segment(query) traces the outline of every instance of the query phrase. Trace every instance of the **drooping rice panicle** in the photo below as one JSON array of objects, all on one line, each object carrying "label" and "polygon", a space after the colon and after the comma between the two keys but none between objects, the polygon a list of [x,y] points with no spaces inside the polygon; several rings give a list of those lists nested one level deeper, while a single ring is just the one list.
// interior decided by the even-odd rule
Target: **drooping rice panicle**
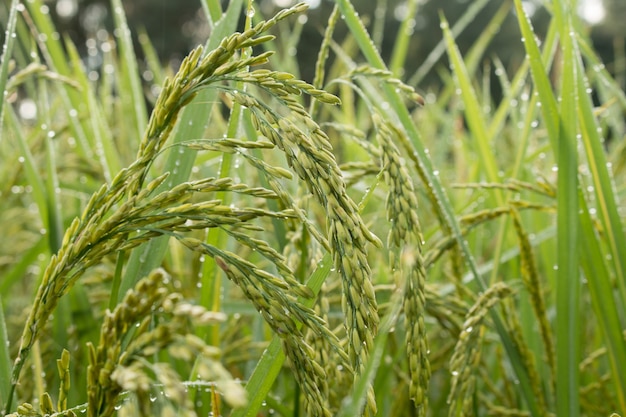
[{"label": "drooping rice panicle", "polygon": [[[289,165],[308,186],[311,192],[326,211],[328,216],[328,240],[333,253],[334,263],[342,278],[347,331],[350,342],[350,355],[353,366],[357,374],[363,369],[379,320],[367,257],[366,241],[379,245],[378,239],[367,229],[358,213],[356,205],[347,195],[345,185],[327,136],[298,103],[286,96],[280,98],[291,112],[289,117],[281,117],[270,107],[241,92],[231,92],[234,100],[250,109],[256,128],[286,154]],[[289,88],[297,88],[321,101],[336,105],[337,99],[302,82],[295,82],[274,72],[256,72],[253,77],[245,79],[264,88],[275,83],[283,84]],[[370,400],[367,405],[371,411],[375,412],[375,404]]]},{"label": "drooping rice panicle", "polygon": [[498,302],[512,293],[511,287],[500,282],[493,285],[479,297],[476,302],[468,312],[452,356],[450,360],[451,386],[448,398],[450,416],[456,416],[459,411],[464,415],[471,415],[471,404],[476,382],[474,372],[480,361],[481,342],[484,332],[483,322],[489,310]]},{"label": "drooping rice panicle", "polygon": [[410,388],[409,395],[418,409],[418,415],[426,415],[427,405],[427,395],[431,371],[427,355],[429,351],[425,325],[425,294],[426,272],[422,253],[423,239],[417,215],[418,202],[412,180],[402,160],[394,139],[402,134],[376,116],[375,121],[382,153],[381,168],[389,188],[387,200],[387,216],[391,224],[387,242],[390,252],[390,268],[401,275],[400,281],[406,288],[403,302],[406,321],[406,347],[409,360]]}]

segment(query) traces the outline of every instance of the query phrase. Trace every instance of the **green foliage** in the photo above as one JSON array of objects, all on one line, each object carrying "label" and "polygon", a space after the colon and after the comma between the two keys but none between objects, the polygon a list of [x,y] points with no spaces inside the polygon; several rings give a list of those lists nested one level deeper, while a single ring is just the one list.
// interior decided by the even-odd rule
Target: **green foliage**
[{"label": "green foliage", "polygon": [[[499,25],[514,9],[504,3],[464,57],[454,40],[483,4],[477,1],[452,30],[441,15],[442,37],[433,54],[447,52],[451,68],[438,68],[444,87],[421,95],[401,77],[412,38],[410,14],[400,25],[389,69],[380,55],[382,21],[361,18],[349,0],[337,0],[326,27],[312,85],[297,78],[297,64],[289,52],[304,24],[294,16],[307,12],[305,3],[262,17],[252,2],[232,1],[223,11],[217,2],[200,2],[213,29],[205,45],[192,50],[175,73],[160,66],[149,40],[141,34],[140,43],[157,86],[143,78],[120,0],[112,1],[116,32],[100,49],[103,71],[86,74],[74,44],[55,31],[44,4],[37,0],[11,5],[0,71],[0,89],[5,92],[0,122],[0,225],[6,236],[0,247],[0,416],[225,415],[341,416],[616,415],[626,413],[625,339],[626,277],[624,192],[626,157],[623,137],[605,141],[609,131],[624,133],[626,99],[618,82],[596,56],[570,2],[554,0],[550,29],[540,44],[518,0],[513,3],[527,60],[508,74],[497,57],[479,64]],[[494,104],[488,79],[493,65],[505,99]],[[427,60],[414,76],[421,79],[433,63]],[[241,15],[246,16],[242,32],[235,32]],[[595,88],[600,104],[595,108],[590,94]],[[341,39],[335,29],[345,26],[348,35]],[[419,1],[407,5],[419,13]]]}]

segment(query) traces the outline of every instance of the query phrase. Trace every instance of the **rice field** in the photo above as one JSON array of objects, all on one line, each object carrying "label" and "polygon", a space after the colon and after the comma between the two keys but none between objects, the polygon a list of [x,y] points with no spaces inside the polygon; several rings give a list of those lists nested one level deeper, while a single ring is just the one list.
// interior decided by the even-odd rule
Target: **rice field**
[{"label": "rice field", "polygon": [[[128,25],[121,0],[110,0],[116,30],[96,45],[102,67],[89,70],[69,37],[57,32],[43,0],[11,1],[2,24],[6,31],[0,68],[0,231],[0,416],[483,416],[626,416],[626,118],[626,98],[619,74],[597,56],[573,1],[553,0],[548,6],[551,18],[546,36],[538,39],[520,0],[504,2],[470,50],[462,55],[456,42],[475,9],[451,26],[441,14],[442,39],[416,73],[404,71],[418,0],[410,0],[388,64],[381,57],[381,45],[370,35],[377,22],[363,18],[349,0],[337,0],[325,28],[312,82],[301,81],[296,58],[290,51],[306,23],[307,3],[300,3],[264,17],[252,1],[199,1],[212,31],[205,44],[189,52],[176,70],[160,62],[149,38]],[[505,17],[515,15],[527,58],[512,70],[485,52]],[[440,53],[451,65],[437,68],[442,88],[422,89],[420,81]],[[494,101],[489,76],[493,68],[504,99]]]}]

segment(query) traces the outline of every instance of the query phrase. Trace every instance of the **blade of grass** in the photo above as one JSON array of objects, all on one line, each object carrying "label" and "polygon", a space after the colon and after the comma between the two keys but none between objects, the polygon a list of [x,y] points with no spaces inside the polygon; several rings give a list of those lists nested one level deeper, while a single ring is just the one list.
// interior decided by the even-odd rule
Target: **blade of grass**
[{"label": "blade of grass", "polygon": [[[415,74],[409,78],[408,84],[414,86],[420,83],[430,70],[438,63],[440,58],[445,52],[446,48],[445,41],[442,39],[437,45],[429,54],[422,65],[418,69]],[[468,25],[474,21],[477,15],[489,2],[489,0],[478,0],[471,3],[464,14],[453,26],[451,31],[455,39]]]},{"label": "blade of grass", "polygon": [[[474,43],[467,52],[464,57],[464,61],[470,77],[474,76],[478,67],[482,60],[489,45],[498,34],[503,22],[510,12],[511,5],[504,2],[498,10]],[[438,103],[447,103],[456,90],[454,83],[446,80],[443,92],[438,95]],[[443,52],[445,52],[445,39],[441,39],[441,43],[443,47]],[[452,27],[452,33],[454,34],[455,27]]]},{"label": "blade of grass", "polygon": [[[615,391],[622,413],[626,413],[626,374],[620,370],[620,364],[626,363],[626,345],[622,336],[622,327],[620,323],[618,311],[626,311],[626,258],[622,255],[626,244],[623,224],[621,220],[603,147],[598,130],[598,125],[593,112],[593,104],[587,90],[588,81],[585,77],[580,59],[578,59],[578,76],[577,85],[579,99],[577,109],[577,114],[581,132],[582,143],[585,149],[595,195],[595,206],[598,210],[603,227],[603,236],[608,244],[610,259],[603,255],[591,222],[591,215],[585,206],[581,212],[581,236],[586,237],[581,240],[583,265],[590,289],[593,289],[592,300],[595,305],[594,310],[603,330],[603,336],[607,344],[616,387]],[[612,265],[619,290],[616,294],[619,301],[616,306],[613,289],[614,285],[610,274],[607,270],[607,265]]]},{"label": "blade of grass", "polygon": [[589,292],[594,312],[598,319],[603,338],[606,344],[610,364],[612,372],[611,382],[614,386],[614,392],[617,398],[621,413],[626,416],[626,375],[623,371],[623,367],[626,362],[626,343],[623,337],[619,311],[615,301],[611,275],[608,270],[606,261],[595,229],[590,215],[583,199],[581,218],[581,235],[585,237],[579,240],[579,246],[578,253],[581,258],[581,266],[587,278]]},{"label": "blade of grass", "polygon": [[[53,71],[70,78],[74,76],[58,35],[50,17],[48,6],[43,4],[40,0],[34,0],[24,3],[26,7],[34,25],[31,29],[38,32],[37,40],[46,65]],[[79,111],[83,109],[82,96],[72,87],[67,85],[59,89],[59,91],[65,111],[68,116],[73,135],[76,139],[77,147],[76,151],[83,157],[89,160],[94,159],[93,145],[90,141],[91,135],[89,124],[83,124],[79,117]],[[76,71],[83,70],[76,67]]]},{"label": "blade of grass", "polygon": [[3,272],[2,279],[0,282],[0,296],[4,296],[6,297],[10,295],[10,291],[12,286],[23,278],[27,269],[37,261],[39,255],[43,253],[47,250],[47,236],[42,236],[35,244],[24,253],[20,259],[15,261],[11,266],[11,268]]},{"label": "blade of grass", "polygon": [[138,42],[140,43],[141,49],[147,65],[152,74],[152,83],[156,85],[162,85],[165,77],[165,70],[161,64],[156,51],[145,30],[140,30],[138,37]]},{"label": "blade of grass", "polygon": [[563,62],[570,64],[564,66],[562,90],[563,94],[560,111],[557,106],[555,98],[543,64],[537,43],[528,18],[524,12],[520,1],[516,0],[515,4],[519,22],[530,63],[532,76],[541,100],[543,117],[551,144],[557,159],[558,176],[557,231],[557,262],[558,266],[556,290],[557,304],[557,324],[556,328],[557,344],[557,415],[578,416],[580,411],[578,399],[579,375],[578,365],[579,357],[579,290],[578,267],[576,251],[578,244],[578,194],[576,136],[577,114],[576,67],[574,59],[574,47],[571,32],[571,17],[561,8],[561,4],[555,4],[555,17],[562,44]]},{"label": "blade of grass", "polygon": [[[104,113],[95,96],[95,93],[87,76],[83,71],[75,71],[74,79],[78,82],[81,87],[80,91],[77,93],[81,95],[81,101],[84,105],[87,116],[84,120],[88,120],[90,129],[93,133],[91,140],[95,155],[100,164],[104,178],[108,182],[112,181],[112,176],[121,169],[120,155],[117,152],[114,141],[110,133],[111,131],[105,127],[105,123],[102,119]],[[74,68],[81,68],[81,58],[75,45],[69,40],[66,41],[66,47],[68,58]],[[74,112],[70,112],[70,117]]]},{"label": "blade of grass", "polygon": [[[489,137],[494,137],[504,124],[506,117],[510,110],[511,104],[513,99],[518,96],[521,88],[526,85],[529,67],[529,61],[525,60],[522,64],[513,78],[509,94],[502,100],[492,118],[489,128]],[[557,43],[557,29],[553,21],[549,27],[545,40],[543,42],[544,47],[543,56],[543,61],[548,63],[552,61]],[[534,101],[529,108],[533,114],[536,110],[536,101],[539,94],[531,94],[531,101]]]},{"label": "blade of grass", "polygon": [[48,89],[44,80],[39,80],[38,85],[39,98],[40,102],[39,108],[42,109],[43,115],[42,119],[43,121],[42,128],[47,129],[44,131],[45,137],[46,177],[45,186],[46,192],[47,218],[44,224],[48,225],[46,232],[48,236],[49,246],[51,253],[56,253],[61,246],[64,230],[61,211],[60,196],[60,191],[57,166],[57,142],[54,140],[55,134],[51,127],[51,118],[49,112],[49,104]]},{"label": "blade of grass", "polygon": [[585,77],[583,72],[579,70],[578,75],[577,86],[579,93],[578,119],[581,126],[582,143],[586,151],[589,168],[594,186],[594,191],[596,198],[596,206],[600,214],[604,233],[610,249],[611,259],[621,297],[621,305],[626,309],[626,256],[623,256],[623,251],[626,246],[626,237],[624,233],[624,227],[618,209],[618,203],[615,195],[604,149],[598,130],[598,125],[593,110],[593,104],[587,90],[588,81]]},{"label": "blade of grass", "polygon": [[5,33],[5,41],[3,47],[3,52],[0,61],[0,90],[3,95],[2,100],[0,100],[0,142],[2,138],[4,113],[4,105],[6,101],[6,85],[8,78],[8,74],[9,64],[16,38],[15,34],[17,22],[17,16],[19,0],[12,0],[9,12],[9,16]]},{"label": "blade of grass", "polygon": [[609,89],[613,97],[617,99],[622,107],[626,107],[626,93],[622,88],[613,78],[587,40],[583,37],[577,37],[578,45],[586,60],[588,60],[591,65],[594,75],[605,87]]},{"label": "blade of grass", "polygon": [[119,46],[122,57],[122,66],[123,72],[122,81],[128,83],[130,87],[129,94],[124,94],[122,98],[127,97],[130,102],[130,106],[132,110],[134,126],[137,140],[142,137],[144,131],[147,124],[147,112],[137,63],[138,61],[134,51],[131,33],[127,23],[126,18],[121,0],[111,0],[113,11],[113,15],[118,36]]},{"label": "blade of grass", "polygon": [[[462,57],[455,42],[445,17],[441,14],[442,28],[448,53],[455,76],[458,83],[464,105],[464,109],[469,128],[476,143],[482,166],[485,170],[488,182],[496,183],[500,181],[497,164],[494,156],[492,144],[490,143],[491,139],[488,135],[487,128],[482,108],[475,91],[471,83],[470,77]],[[496,189],[494,192],[497,206],[503,206],[503,198],[501,189]]]},{"label": "blade of grass", "polygon": [[9,352],[10,340],[8,336],[4,314],[4,308],[2,302],[2,296],[0,296],[0,415],[5,415],[8,410],[5,410],[5,405],[8,403],[7,399],[11,391],[11,371],[12,365]]},{"label": "blade of grass", "polygon": [[406,59],[411,37],[414,31],[415,19],[414,17],[417,11],[419,2],[418,0],[409,0],[406,4],[406,12],[399,28],[395,41],[390,62],[389,69],[393,72],[396,77],[401,77]]},{"label": "blade of grass", "polygon": [[566,2],[560,2],[554,5],[555,17],[559,29],[563,64],[558,148],[554,149],[557,156],[558,175],[557,180],[557,262],[558,266],[556,288],[556,298],[557,374],[556,409],[557,415],[580,416],[579,390],[580,378],[579,364],[580,358],[580,282],[578,264],[578,228],[579,224],[578,211],[579,205],[578,196],[578,158],[576,134],[577,130],[577,108],[578,94],[576,86],[577,68],[574,53],[574,34],[571,15]]},{"label": "blade of grass", "polygon": [[222,16],[223,12],[221,2],[208,0],[202,0],[201,3],[209,24],[212,29],[213,25],[217,23]]},{"label": "blade of grass", "polygon": [[[489,125],[488,136],[492,141],[503,128],[506,116],[510,116],[510,122],[517,126],[517,119],[512,112],[522,108],[525,103],[523,97],[519,96],[520,90],[526,81],[529,68],[528,62],[526,59],[515,75],[512,84],[504,88],[506,98],[502,100]],[[534,129],[538,98],[538,94],[531,94],[528,105],[521,110],[524,114],[523,128],[518,137],[520,142],[516,158],[510,173],[510,178],[516,178],[523,173],[523,162],[526,155],[531,133]],[[500,223],[493,258],[494,265],[499,265],[504,251],[507,232],[508,218],[504,217]],[[545,380],[553,382],[546,384],[547,389],[545,402],[550,408],[553,404],[555,373],[555,366],[540,367],[537,371],[543,374]],[[553,21],[550,26],[544,44],[543,59],[546,63],[551,61],[554,55],[556,43],[556,26]],[[534,327],[535,318],[528,309],[523,309],[521,321],[529,330],[524,334],[532,336],[535,332]],[[544,335],[542,340],[547,356],[553,358],[553,348],[545,344],[550,343],[551,331],[549,336]],[[499,268],[492,268],[490,282],[494,282],[497,278]],[[505,194],[504,200],[509,202],[512,192],[508,190]],[[511,103],[516,101],[520,104],[515,106]],[[536,354],[541,356],[541,351],[537,350]]]},{"label": "blade of grass", "polygon": [[37,205],[42,222],[42,226],[47,229],[49,228],[48,217],[47,192],[42,178],[37,167],[37,164],[30,150],[29,145],[20,125],[18,117],[13,108],[8,108],[6,114],[8,125],[14,132],[21,155],[23,159],[23,167],[28,184],[32,187],[32,195],[33,199]]},{"label": "blade of grass", "polygon": [[544,123],[548,132],[548,137],[551,143],[553,149],[557,149],[557,139],[559,135],[559,112],[546,67],[545,67],[535,34],[532,28],[530,21],[523,8],[521,0],[515,0],[516,14],[522,35],[522,40],[524,44],[530,65],[532,77],[535,85],[535,91],[539,98],[538,104],[541,108]]}]

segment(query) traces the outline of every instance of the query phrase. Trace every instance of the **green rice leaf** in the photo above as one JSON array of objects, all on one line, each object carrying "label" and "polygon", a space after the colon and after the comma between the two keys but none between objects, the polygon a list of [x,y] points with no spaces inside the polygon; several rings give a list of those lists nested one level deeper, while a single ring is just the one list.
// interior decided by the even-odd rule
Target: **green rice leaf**
[{"label": "green rice leaf", "polygon": [[0,91],[3,95],[2,99],[0,102],[0,136],[2,133],[4,104],[6,103],[6,86],[8,79],[9,64],[12,54],[16,39],[15,35],[17,23],[17,16],[19,0],[12,0],[9,11],[9,17],[6,26],[5,37],[2,56],[0,58]]},{"label": "green rice leaf", "polygon": [[557,351],[557,414],[575,417],[580,414],[579,392],[580,332],[580,278],[577,252],[579,235],[579,203],[577,135],[577,106],[578,102],[577,77],[577,59],[575,55],[572,19],[565,6],[557,4],[555,8],[555,18],[560,29],[560,39],[562,46],[563,61],[571,64],[564,67],[562,81],[559,132],[557,139],[557,146],[554,150],[557,158],[558,175],[557,182],[557,261],[556,306],[557,322],[556,329]]},{"label": "green rice leaf", "polygon": [[116,27],[116,33],[119,33],[118,40],[123,64],[122,81],[130,86],[130,108],[132,109],[133,119],[135,126],[137,138],[141,138],[147,124],[147,113],[138,65],[138,60],[135,54],[133,44],[131,33],[127,23],[126,18],[121,0],[112,0],[113,14]]},{"label": "green rice leaf", "polygon": [[395,42],[389,67],[396,77],[401,76],[409,47],[414,25],[415,24],[414,17],[417,11],[419,2],[418,0],[411,0],[406,3],[406,12],[401,22]]},{"label": "green rice leaf", "polygon": [[[445,40],[443,38],[429,54],[422,65],[418,69],[415,74],[410,77],[408,83],[410,85],[418,85],[437,63],[446,50]],[[478,14],[489,2],[489,0],[476,0],[478,1],[471,2],[466,11],[458,21],[452,27],[451,31],[455,38],[460,35],[467,26],[473,22]]]},{"label": "green rice leaf", "polygon": [[626,414],[626,375],[623,371],[623,365],[626,360],[626,343],[624,339],[620,319],[620,311],[624,311],[623,307],[618,307],[615,298],[611,277],[600,240],[584,200],[581,200],[580,233],[584,238],[579,240],[579,248],[577,252],[581,259],[581,266],[587,279],[592,306],[599,323],[603,338],[606,344],[612,374],[610,391],[616,395],[621,412]]},{"label": "green rice leaf", "polygon": [[8,336],[4,313],[4,307],[2,303],[2,296],[0,296],[0,414],[5,415],[6,411],[10,411],[5,409],[8,397],[11,391],[11,372],[12,364],[9,352],[9,347],[11,342]]},{"label": "green rice leaf", "polygon": [[[495,183],[499,181],[498,169],[493,151],[493,147],[491,143],[491,138],[488,136],[487,127],[483,114],[482,106],[471,84],[470,77],[460,52],[454,42],[454,38],[444,17],[441,15],[442,23],[443,33],[454,74],[458,84],[464,104],[464,111],[470,129],[477,144],[479,157],[486,173],[487,181]],[[504,203],[501,190],[495,190],[496,203],[499,207]]]}]

